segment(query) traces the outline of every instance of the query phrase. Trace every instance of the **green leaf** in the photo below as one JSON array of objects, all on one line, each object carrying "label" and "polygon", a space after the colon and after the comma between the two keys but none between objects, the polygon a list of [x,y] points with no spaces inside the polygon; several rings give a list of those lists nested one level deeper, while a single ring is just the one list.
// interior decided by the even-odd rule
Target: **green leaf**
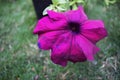
[{"label": "green leaf", "polygon": [[67,0],[52,0],[52,2],[54,5],[67,3],[69,1]]},{"label": "green leaf", "polygon": [[57,6],[57,10],[61,12],[66,11],[66,9],[59,6]]},{"label": "green leaf", "polygon": [[53,9],[53,5],[49,5],[51,6],[46,7],[43,12],[43,15],[46,15],[47,14],[47,10],[52,10]]},{"label": "green leaf", "polygon": [[57,4],[58,2],[58,0],[52,0],[53,5],[54,4]]},{"label": "green leaf", "polygon": [[107,6],[110,4],[113,4],[117,1],[115,0],[104,0]]},{"label": "green leaf", "polygon": [[84,0],[76,0],[77,3],[84,3]]},{"label": "green leaf", "polygon": [[70,1],[69,5],[71,6],[75,4],[75,1]]},{"label": "green leaf", "polygon": [[72,6],[74,7],[71,9],[76,10],[77,9],[77,5],[76,4]]}]

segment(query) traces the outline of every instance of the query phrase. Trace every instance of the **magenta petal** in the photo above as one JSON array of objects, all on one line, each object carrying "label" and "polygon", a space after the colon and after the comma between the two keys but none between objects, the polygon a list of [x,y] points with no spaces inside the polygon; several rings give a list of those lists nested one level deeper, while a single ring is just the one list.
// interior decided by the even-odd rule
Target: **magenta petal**
[{"label": "magenta petal", "polygon": [[45,24],[50,24],[50,19],[48,17],[44,17],[38,21],[33,31],[34,34],[38,34],[40,31],[44,31],[47,30],[47,25]]},{"label": "magenta petal", "polygon": [[33,32],[35,34],[37,34],[40,33],[38,34],[51,31],[59,30],[61,30],[65,29],[65,27],[67,24],[65,20],[54,21],[52,20],[47,16],[48,17],[45,17],[41,19],[37,22],[36,26]]},{"label": "magenta petal", "polygon": [[85,29],[89,29],[100,28],[104,28],[104,22],[101,20],[88,20],[82,23],[82,28]]},{"label": "magenta petal", "polygon": [[79,45],[79,46],[83,51],[84,55],[85,55],[88,61],[90,61],[94,60],[94,56],[99,50],[100,49],[96,47],[96,46],[83,36],[82,35],[78,35],[77,37],[76,35],[76,41]]},{"label": "magenta petal", "polygon": [[83,35],[88,39],[94,43],[95,43],[107,36],[107,32],[105,28],[104,29],[104,25],[102,21],[100,20],[87,20],[89,21],[85,21],[82,26],[82,33],[81,34]]},{"label": "magenta petal", "polygon": [[83,22],[88,19],[87,15],[86,15],[82,6],[78,6],[80,7],[76,10],[71,10],[66,12],[65,15],[66,17],[68,22],[76,22],[80,23]]},{"label": "magenta petal", "polygon": [[70,46],[72,38],[72,37],[71,33],[68,32],[60,36],[59,37],[59,38],[53,47],[51,56],[51,60],[56,64],[58,64],[62,66],[66,66],[67,64],[67,63],[69,56],[70,50]]},{"label": "magenta petal", "polygon": [[46,50],[51,49],[53,45],[56,41],[58,37],[62,34],[66,32],[67,31],[61,30],[59,31],[55,31],[49,32],[39,35],[38,42],[39,49],[40,48]]},{"label": "magenta petal", "polygon": [[86,57],[83,52],[81,48],[77,42],[76,39],[77,41],[76,37],[73,37],[72,41],[71,50],[70,49],[71,52],[69,58],[69,60],[75,63],[76,62],[81,62],[86,61]]},{"label": "magenta petal", "polygon": [[65,18],[65,17],[62,13],[53,11],[52,10],[48,10],[47,12],[49,17],[54,20],[66,19]]}]

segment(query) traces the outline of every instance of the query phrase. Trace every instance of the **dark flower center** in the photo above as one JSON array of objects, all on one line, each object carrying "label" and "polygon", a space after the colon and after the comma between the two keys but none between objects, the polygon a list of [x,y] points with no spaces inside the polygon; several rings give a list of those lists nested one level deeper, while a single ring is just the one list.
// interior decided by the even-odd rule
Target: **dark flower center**
[{"label": "dark flower center", "polygon": [[70,30],[74,33],[80,33],[80,24],[76,22],[68,22],[68,26]]}]

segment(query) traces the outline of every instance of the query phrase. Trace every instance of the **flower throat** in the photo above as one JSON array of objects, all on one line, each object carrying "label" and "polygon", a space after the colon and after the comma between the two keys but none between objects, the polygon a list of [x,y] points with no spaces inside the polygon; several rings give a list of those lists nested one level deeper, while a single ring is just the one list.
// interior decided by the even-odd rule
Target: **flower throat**
[{"label": "flower throat", "polygon": [[76,34],[80,33],[80,24],[76,22],[70,22],[68,23],[69,29],[74,33],[78,33]]}]

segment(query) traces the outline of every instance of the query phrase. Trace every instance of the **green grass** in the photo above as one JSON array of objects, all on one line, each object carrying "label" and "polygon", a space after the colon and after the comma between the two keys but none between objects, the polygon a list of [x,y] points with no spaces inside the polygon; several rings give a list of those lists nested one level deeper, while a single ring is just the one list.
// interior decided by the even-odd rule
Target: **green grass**
[{"label": "green grass", "polygon": [[[105,23],[106,27],[109,32],[109,36],[97,44],[101,49],[101,51],[96,55],[96,59],[99,63],[96,65],[94,65],[88,62],[74,64],[69,62],[67,67],[64,68],[60,66],[53,64],[50,59],[50,55],[49,51],[42,51],[37,48],[37,36],[32,35],[32,32],[37,20],[36,17],[32,3],[32,0],[9,0],[7,1],[0,1],[0,80],[34,80],[34,77],[38,75],[39,76],[38,80],[111,80],[119,80],[120,78],[120,62],[119,64],[120,58],[120,53],[119,55],[120,47],[120,40],[120,27],[119,29],[120,22],[120,18],[119,16],[120,12],[117,4],[111,5],[109,6],[111,7],[105,7],[105,5],[101,3],[99,3],[95,0],[93,0],[87,4],[86,11],[90,19],[103,19]],[[104,64],[104,67],[100,67],[103,66]]]}]

